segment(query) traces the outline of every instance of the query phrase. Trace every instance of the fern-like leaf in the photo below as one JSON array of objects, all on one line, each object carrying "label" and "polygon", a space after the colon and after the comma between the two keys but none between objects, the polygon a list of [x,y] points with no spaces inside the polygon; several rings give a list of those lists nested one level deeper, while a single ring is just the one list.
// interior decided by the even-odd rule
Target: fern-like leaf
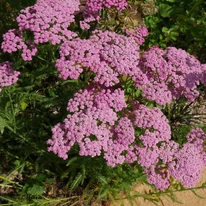
[{"label": "fern-like leaf", "polygon": [[83,174],[79,172],[76,177],[71,184],[71,188],[72,190],[77,188],[83,180],[84,178],[83,179]]}]

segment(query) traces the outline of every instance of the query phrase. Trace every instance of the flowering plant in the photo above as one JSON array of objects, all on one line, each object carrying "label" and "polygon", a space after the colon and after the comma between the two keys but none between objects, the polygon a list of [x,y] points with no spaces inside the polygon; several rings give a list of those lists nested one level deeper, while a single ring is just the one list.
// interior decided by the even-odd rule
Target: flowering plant
[{"label": "flowering plant", "polygon": [[[94,24],[98,25],[103,11],[116,10],[124,10],[128,5],[128,1],[100,1],[87,1],[83,12],[80,11],[80,0],[37,0],[36,4],[20,11],[20,15],[16,18],[18,29],[10,29],[3,37],[1,48],[4,53],[9,53],[14,56],[10,61],[15,61],[21,52],[21,60],[14,64],[14,71],[12,67],[12,63],[8,61],[0,63],[0,90],[13,84],[15,92],[22,87],[33,95],[39,93],[38,100],[39,104],[37,109],[30,102],[20,101],[21,109],[13,113],[17,117],[27,117],[33,121],[32,109],[40,110],[45,108],[45,114],[51,113],[46,120],[39,118],[41,126],[47,122],[52,127],[51,132],[46,132],[48,151],[54,153],[64,160],[70,159],[74,148],[76,156],[99,158],[100,161],[104,160],[108,167],[115,167],[126,164],[135,164],[141,167],[149,183],[154,185],[161,190],[167,189],[174,179],[187,187],[194,187],[200,176],[203,169],[206,165],[206,158],[205,147],[206,135],[201,128],[194,128],[186,135],[175,140],[170,120],[167,116],[167,109],[176,101],[182,99],[186,102],[193,102],[199,97],[199,86],[206,86],[206,66],[184,50],[171,47],[164,49],[154,46],[147,50],[140,49],[148,32],[146,27],[142,25],[135,25],[130,28],[122,28],[118,27],[118,31],[101,30],[97,25],[94,29]],[[23,123],[19,132],[27,130]],[[36,75],[31,78],[27,81],[30,72]],[[36,66],[32,67],[32,62],[42,67]],[[34,81],[34,85],[29,85],[30,81]],[[48,97],[54,100],[49,102]],[[35,115],[42,113],[36,111]],[[16,133],[16,129],[12,131]]]}]

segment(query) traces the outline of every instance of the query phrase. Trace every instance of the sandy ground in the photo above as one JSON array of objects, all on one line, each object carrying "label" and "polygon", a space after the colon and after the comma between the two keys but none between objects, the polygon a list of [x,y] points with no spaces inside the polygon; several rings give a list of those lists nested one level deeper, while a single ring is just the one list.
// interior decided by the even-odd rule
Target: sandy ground
[{"label": "sandy ground", "polygon": [[[174,203],[169,197],[165,196],[164,196],[161,198],[162,202],[160,202],[159,201],[158,206],[200,206],[206,206],[206,193],[206,189],[198,189],[200,190],[196,190],[197,194],[205,198],[205,199],[202,199],[198,197],[192,192],[191,191],[177,192],[175,193],[178,199],[178,201],[182,203],[183,204]],[[126,200],[125,200],[112,205],[114,206],[154,206],[154,204],[141,198],[137,198],[132,202],[133,204]],[[149,190],[149,187],[145,185],[135,185],[133,189],[141,193],[145,193],[144,192]],[[203,172],[203,173],[199,182],[198,182],[196,186],[201,186],[203,182],[206,182],[206,168]]]}]

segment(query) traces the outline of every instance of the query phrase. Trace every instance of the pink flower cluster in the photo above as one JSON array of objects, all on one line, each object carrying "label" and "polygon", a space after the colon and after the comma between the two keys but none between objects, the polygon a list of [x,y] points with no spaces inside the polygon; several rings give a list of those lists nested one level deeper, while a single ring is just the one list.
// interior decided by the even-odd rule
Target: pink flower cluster
[{"label": "pink flower cluster", "polygon": [[197,90],[197,86],[202,82],[203,84],[203,67],[197,59],[193,56],[189,54],[184,50],[173,47],[167,47],[167,52],[157,47],[152,47],[149,51],[145,52],[141,61],[140,66],[142,73],[141,75],[134,78],[137,87],[143,90],[143,96],[149,100],[155,100],[158,104],[163,105],[167,103],[171,103],[172,99],[177,99],[183,96],[192,102],[199,96],[199,92]]},{"label": "pink flower cluster", "polygon": [[166,117],[159,108],[155,107],[151,109],[146,106],[142,104],[137,103],[133,105],[133,108],[132,113],[135,117],[134,122],[133,122],[136,127],[145,129],[145,134],[147,135],[143,135],[139,136],[139,139],[143,141],[144,146],[150,147],[155,146],[160,142],[162,141],[166,141],[170,140],[171,136],[171,131],[168,119]]},{"label": "pink flower cluster", "polygon": [[[186,138],[187,138],[188,142],[181,147],[175,142],[171,140],[166,142],[161,143],[161,145],[157,148],[153,148],[151,152],[151,157],[153,161],[151,165],[143,165],[141,162],[139,163],[145,167],[145,171],[148,175],[148,182],[155,185],[159,189],[164,190],[170,186],[170,177],[172,177],[183,185],[187,187],[194,187],[201,175],[203,169],[206,165],[206,158],[205,145],[206,135],[201,129],[197,128],[198,129],[192,129]],[[148,155],[145,157],[148,158]],[[151,160],[148,161],[151,162]]]},{"label": "pink flower cluster", "polygon": [[[124,99],[124,92],[120,89],[106,89],[90,88],[88,89],[82,90],[75,94],[74,98],[69,100],[67,109],[69,113],[63,124],[57,124],[52,130],[52,139],[48,140],[49,150],[53,152],[64,159],[68,159],[67,153],[74,144],[77,143],[80,149],[79,154],[82,156],[100,156],[102,151],[104,151],[104,157],[106,160],[108,165],[113,166],[117,164],[122,164],[126,158],[121,153],[127,149],[129,144],[134,141],[134,131],[131,122],[128,118],[121,118],[118,120],[117,112],[118,112],[127,106]],[[114,125],[118,122],[117,126]]]},{"label": "pink flower cluster", "polygon": [[54,45],[77,36],[77,34],[68,30],[68,26],[74,21],[74,13],[79,10],[79,6],[80,4],[79,0],[38,0],[36,4],[25,9],[20,11],[20,15],[16,18],[20,30],[29,30],[33,32],[34,37],[34,41],[36,44],[50,42]]},{"label": "pink flower cluster", "polygon": [[[82,156],[89,156],[93,157],[102,155],[108,165],[113,167],[124,162],[137,162],[148,169],[153,165],[158,162],[158,143],[170,141],[171,135],[170,127],[166,118],[163,114],[160,109],[156,108],[151,109],[135,101],[132,111],[125,108],[127,107],[123,90],[119,89],[106,89],[96,86],[96,88],[92,87],[84,90],[81,90],[75,94],[73,98],[69,100],[67,109],[69,113],[63,124],[59,123],[52,129],[52,138],[46,142],[49,146],[48,150],[53,152],[63,159],[67,159],[68,157],[67,153],[76,142],[79,146],[79,154]],[[135,137],[135,131],[137,128],[145,130],[143,134],[138,137]],[[138,139],[144,146],[138,146],[134,141]],[[120,115],[119,112],[123,114],[125,113],[125,116]]]},{"label": "pink flower cluster", "polygon": [[102,9],[104,5],[107,8],[115,7],[118,10],[124,9],[127,5],[127,1],[125,0],[87,0],[86,7],[91,11],[98,11]]},{"label": "pink flower cluster", "polygon": [[[143,167],[145,172],[148,176],[148,182],[155,185],[159,189],[163,190],[170,186],[171,177],[188,187],[193,187],[200,177],[202,170],[206,165],[206,134],[200,129],[194,129],[186,136],[187,142],[181,146],[171,139],[171,130],[168,119],[158,107],[149,108],[137,101],[131,101],[126,98],[123,89],[125,85],[118,84],[126,77],[135,82],[136,88],[140,90],[143,98],[154,101],[161,105],[170,104],[173,99],[184,97],[193,102],[199,95],[197,87],[200,83],[206,86],[206,64],[201,64],[197,59],[181,49],[170,47],[165,51],[157,47],[153,47],[140,55],[139,47],[144,41],[144,37],[149,33],[145,27],[139,26],[125,30],[126,36],[118,34],[114,32],[95,30],[89,39],[79,39],[75,33],[67,29],[74,20],[75,12],[79,10],[80,0],[37,0],[36,4],[23,10],[17,18],[19,29],[12,29],[3,35],[3,42],[1,47],[4,52],[12,53],[21,50],[23,61],[31,61],[37,50],[37,44],[50,42],[54,45],[64,42],[60,49],[60,57],[56,62],[56,67],[59,72],[59,77],[65,79],[78,79],[81,73],[86,72],[93,75],[93,82],[88,88],[79,91],[68,101],[67,116],[62,123],[55,125],[52,130],[52,138],[47,141],[48,149],[63,159],[68,159],[68,152],[75,144],[79,149],[79,155],[95,157],[100,156],[106,160],[108,166],[114,167],[119,164],[136,162]],[[114,7],[118,10],[123,9],[127,6],[126,0],[88,0],[84,14],[84,21],[80,22],[81,26],[88,29],[90,27],[89,22],[99,19],[99,11],[105,7],[109,8]],[[0,64],[0,91],[5,87],[16,83],[20,72],[12,70],[12,63],[7,61]],[[24,35],[29,30],[33,35],[34,41],[24,41]]]},{"label": "pink flower cluster", "polygon": [[35,44],[30,41],[29,40],[26,44],[23,40],[23,35],[21,31],[14,29],[12,29],[7,32],[7,33],[3,35],[3,41],[1,47],[3,51],[3,52],[7,52],[10,53],[15,52],[19,50],[22,50],[22,54],[21,55],[24,61],[31,61],[33,56],[35,56],[36,52],[37,52],[37,48],[36,48]]},{"label": "pink flower cluster", "polygon": [[[168,147],[171,143],[171,129],[168,120],[165,116],[160,109],[155,107],[150,109],[144,105],[138,102],[134,102],[130,105],[132,105],[132,110],[128,112],[129,118],[133,120],[132,122],[136,132],[141,131],[136,138],[136,143],[132,144],[134,150],[129,152],[135,154],[136,158],[137,159],[133,158],[134,161],[136,161],[144,168],[145,172],[148,176],[148,182],[155,185],[158,189],[165,189],[170,185],[169,178],[166,179],[162,177],[164,175],[158,172],[162,166],[159,162],[162,161],[165,165],[168,161],[168,160],[172,161],[175,150]],[[179,144],[174,143],[175,146]]]},{"label": "pink flower cluster", "polygon": [[205,153],[206,149],[206,134],[202,131],[203,130],[198,128],[196,129],[192,129],[188,135],[186,137],[189,143],[193,144],[197,148],[201,155],[204,163],[206,166],[206,151]]},{"label": "pink flower cluster", "polygon": [[[22,57],[24,61],[31,61],[33,56],[35,56],[37,50],[36,45],[38,44],[50,42],[54,45],[59,44],[63,41],[69,40],[77,36],[77,34],[69,30],[68,31],[68,27],[74,20],[74,13],[79,10],[79,0],[38,0],[36,4],[25,9],[20,11],[20,15],[16,18],[19,28],[18,30],[14,29],[10,30],[5,34],[3,36],[3,42],[1,46],[2,50],[9,53],[14,52],[18,50],[22,50]],[[32,32],[34,40],[34,42],[29,41],[24,43],[23,37],[24,37],[23,33],[27,31]]]},{"label": "pink flower cluster", "polygon": [[90,27],[89,23],[93,21],[99,20],[100,16],[99,13],[103,8],[104,7],[109,8],[113,7],[117,9],[118,10],[123,10],[128,5],[126,0],[87,0],[86,5],[86,6],[83,13],[84,19],[84,20],[80,22],[80,25],[82,29],[89,29]]},{"label": "pink flower cluster", "polygon": [[16,71],[15,72],[12,68],[12,63],[7,61],[6,62],[0,63],[0,93],[3,87],[6,87],[16,83],[18,81],[18,77],[20,74],[20,72]]},{"label": "pink flower cluster", "polygon": [[197,182],[200,178],[203,169],[205,165],[199,150],[198,149],[195,145],[196,144],[187,143],[175,153],[173,157],[174,159],[175,160],[170,163],[169,162],[168,171],[169,171],[171,176],[172,176],[186,187],[194,187]]},{"label": "pink flower cluster", "polygon": [[59,77],[66,79],[68,78],[77,79],[82,72],[86,70],[87,72],[90,71],[95,73],[94,81],[104,85],[108,87],[113,85],[119,83],[118,77],[121,75],[126,75],[133,76],[138,73],[139,55],[139,46],[136,42],[133,37],[128,37],[121,35],[108,31],[103,32],[101,31],[94,31],[93,35],[87,40],[82,40],[78,38],[72,41],[66,42],[61,46],[60,51],[60,59],[57,60],[56,63],[57,70],[60,72]]},{"label": "pink flower cluster", "polygon": [[143,33],[134,34],[128,31],[126,32],[130,36],[125,36],[108,31],[103,32],[98,30],[93,32],[93,34],[90,39],[84,40],[77,38],[73,41],[65,42],[60,49],[60,58],[56,62],[56,67],[59,72],[59,77],[65,79],[70,78],[76,80],[83,71],[89,71],[95,73],[94,81],[99,83],[108,87],[119,83],[119,77],[124,76],[128,76],[133,79],[138,89],[142,90],[142,96],[148,100],[152,100],[161,105],[170,104],[173,99],[177,99],[181,97],[186,97],[189,101],[193,101],[200,95],[196,87],[201,83],[206,84],[205,70],[205,66],[201,64],[197,59],[183,50],[174,47],[170,47],[165,51],[157,47],[153,47],[148,51],[144,52],[142,57],[140,57],[139,50],[139,44],[141,44],[143,37],[148,33],[142,26],[138,31]]},{"label": "pink flower cluster", "polygon": [[205,148],[206,134],[200,129],[193,129],[187,136],[187,142],[182,147],[171,139],[171,129],[168,121],[166,117],[159,108],[149,108],[139,102],[135,101],[127,105],[125,101],[124,91],[120,89],[105,88],[100,85],[96,84],[86,89],[82,90],[75,94],[73,98],[69,100],[67,109],[69,113],[63,123],[58,123],[52,130],[52,138],[46,142],[49,146],[48,151],[52,151],[60,157],[64,159],[68,158],[68,152],[75,144],[79,146],[79,154],[82,156],[92,156],[90,157],[101,156],[106,160],[108,166],[114,167],[118,164],[122,164],[126,162],[131,163],[136,162],[143,167],[145,172],[148,176],[148,182],[155,185],[158,189],[163,190],[169,187],[171,178],[172,177],[187,187],[193,187],[200,177],[202,171],[206,164],[206,155]]},{"label": "pink flower cluster", "polygon": [[141,45],[145,42],[145,38],[148,34],[148,31],[146,27],[142,26],[138,26],[140,25],[136,26],[133,28],[128,28],[123,31],[128,35],[126,36],[130,36],[134,37],[137,42],[137,44]]}]

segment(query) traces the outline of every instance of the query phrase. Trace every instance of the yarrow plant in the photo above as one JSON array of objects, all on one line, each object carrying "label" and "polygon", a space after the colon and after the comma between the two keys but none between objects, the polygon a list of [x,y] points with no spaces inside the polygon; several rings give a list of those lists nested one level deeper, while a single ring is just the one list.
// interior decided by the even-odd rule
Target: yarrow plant
[{"label": "yarrow plant", "polygon": [[[54,101],[40,105],[50,107],[50,111],[55,110],[57,116],[62,115],[52,122],[52,136],[47,141],[48,151],[57,155],[64,160],[69,159],[71,150],[75,148],[76,156],[98,158],[105,161],[108,167],[114,167],[127,164],[139,165],[147,176],[148,183],[155,185],[158,189],[163,190],[169,188],[173,179],[180,182],[183,186],[194,187],[200,176],[203,169],[206,165],[206,156],[205,147],[206,135],[202,129],[194,128],[185,137],[178,137],[184,141],[177,141],[173,136],[173,131],[165,111],[174,102],[182,98],[192,103],[199,97],[199,86],[206,86],[206,65],[201,63],[193,56],[182,49],[170,47],[164,50],[155,45],[146,51],[140,49],[148,32],[147,28],[141,25],[116,31],[102,30],[98,27],[92,30],[90,26],[91,21],[98,21],[101,17],[101,12],[109,9],[124,10],[127,6],[129,1],[121,0],[114,0],[106,1],[98,0],[94,1],[88,0],[83,13],[79,12],[80,2],[76,0],[37,0],[36,4],[20,11],[20,15],[17,17],[18,29],[10,29],[3,37],[3,41],[1,45],[3,52],[12,53],[20,50],[23,61],[31,61],[43,47],[50,44],[51,47],[58,44],[59,54],[52,51],[55,57],[51,61],[54,65],[53,77],[55,77],[54,92],[58,91],[57,87],[63,86],[68,95],[67,111],[63,115],[59,113],[60,108],[65,98],[60,95],[55,95],[51,90],[37,89],[36,93],[47,94],[57,97]],[[20,71],[13,71],[11,62],[0,63],[0,91],[5,87],[16,83],[19,77]],[[48,79],[41,80],[42,84],[54,84]],[[77,88],[68,86],[72,81],[77,83]],[[26,39],[29,32],[32,38]],[[39,57],[39,59],[48,62],[45,58]],[[27,110],[27,104],[22,110]],[[19,69],[24,71],[25,66]],[[33,112],[29,117],[34,117]]]}]

